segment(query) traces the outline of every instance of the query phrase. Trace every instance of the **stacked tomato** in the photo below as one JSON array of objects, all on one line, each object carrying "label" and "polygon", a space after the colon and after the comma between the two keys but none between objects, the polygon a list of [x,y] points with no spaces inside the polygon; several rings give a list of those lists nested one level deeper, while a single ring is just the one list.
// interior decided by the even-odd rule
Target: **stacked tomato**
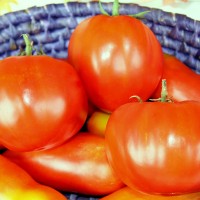
[{"label": "stacked tomato", "polygon": [[173,56],[164,55],[160,44],[153,32],[139,20],[131,16],[119,15],[117,0],[113,8],[112,17],[104,11],[104,15],[93,16],[81,22],[73,32],[69,42],[67,61],[60,60],[44,55],[32,55],[32,44],[27,35],[23,35],[26,45],[25,51],[22,56],[14,56],[0,61],[0,143],[5,147],[0,156],[0,196],[0,200],[35,199],[41,200],[66,199],[60,192],[68,192],[117,200],[151,199],[160,200],[200,200],[200,125],[199,121],[200,111],[200,76],[194,72]]}]

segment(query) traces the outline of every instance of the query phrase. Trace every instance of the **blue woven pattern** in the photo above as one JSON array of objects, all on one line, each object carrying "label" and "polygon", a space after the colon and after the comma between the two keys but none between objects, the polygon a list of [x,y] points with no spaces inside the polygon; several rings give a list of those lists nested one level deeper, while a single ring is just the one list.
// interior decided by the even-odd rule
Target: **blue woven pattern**
[{"label": "blue woven pattern", "polygon": [[[71,3],[65,4],[53,4],[42,7],[33,7],[27,10],[7,14],[0,17],[0,58],[4,58],[4,57],[17,54],[20,47],[24,45],[21,34],[28,33],[39,49],[42,46],[45,53],[52,56],[62,58],[67,57],[67,49],[68,43],[71,33],[78,23],[87,17],[98,14],[100,13],[98,3],[94,2],[86,3]],[[121,14],[134,14],[146,10],[151,10],[151,12],[145,15],[143,22],[151,28],[154,33],[155,33],[161,44],[164,52],[174,55],[198,73],[200,73],[200,22],[189,18],[183,15],[168,13],[158,9],[152,9],[139,6],[135,4],[121,4],[120,11]],[[110,3],[104,3],[103,6],[107,12],[111,12],[112,4]]]},{"label": "blue woven pattern", "polygon": [[76,194],[68,194],[64,195],[69,199],[67,200],[97,200],[100,198],[90,197],[83,196]]},{"label": "blue woven pattern", "polygon": [[[33,7],[27,10],[7,14],[0,17],[0,59],[13,55],[18,55],[20,47],[24,46],[23,38],[20,35],[24,33],[28,33],[38,49],[42,46],[45,53],[54,57],[63,58],[67,57],[67,49],[70,36],[76,25],[86,18],[100,13],[98,3],[94,2],[88,3],[71,3],[65,4],[53,4],[42,7]],[[198,73],[200,73],[200,22],[191,19],[183,15],[168,13],[161,10],[142,7],[135,4],[121,4],[120,11],[121,14],[134,14],[151,9],[151,12],[145,15],[143,22],[150,27],[153,32],[155,33],[161,44],[164,52],[174,55]],[[97,200],[97,198],[80,196],[75,194],[65,194],[71,200]],[[103,6],[107,12],[111,13],[112,5],[111,3],[105,4],[104,2]]]}]

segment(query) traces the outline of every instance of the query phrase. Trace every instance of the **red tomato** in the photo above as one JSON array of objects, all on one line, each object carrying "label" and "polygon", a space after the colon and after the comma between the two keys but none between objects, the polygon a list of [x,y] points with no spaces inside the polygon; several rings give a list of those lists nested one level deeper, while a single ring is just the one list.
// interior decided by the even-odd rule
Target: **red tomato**
[{"label": "red tomato", "polygon": [[[164,57],[164,68],[163,79],[167,79],[167,86],[168,96],[174,101],[178,101],[193,100],[200,101],[200,75],[195,73],[193,70],[188,67],[174,56],[166,55]],[[152,98],[159,98],[160,96],[161,86],[161,82],[160,82],[155,92],[152,96]]]},{"label": "red tomato", "polygon": [[140,21],[130,16],[114,16],[98,15],[89,18],[80,23],[73,32],[69,42],[68,53],[68,60],[77,70],[82,80],[89,98],[97,107],[105,111],[111,112],[119,106],[129,101],[130,96],[137,95],[141,97],[144,101],[148,99],[157,86],[161,78],[163,69],[163,56],[160,44],[149,28]]},{"label": "red tomato", "polygon": [[9,149],[17,151],[26,151],[49,148],[60,144],[71,137],[79,131],[85,122],[87,115],[87,98],[80,79],[73,67],[66,62],[60,61],[47,56],[22,56],[18,57],[11,57],[0,61],[0,108],[1,112],[0,117],[0,143]]},{"label": "red tomato", "polygon": [[98,136],[88,133],[79,133],[69,140],[64,144],[56,148],[41,151],[23,152],[18,152],[6,151],[3,155],[5,156],[22,167],[38,181],[46,185],[48,185],[57,189],[60,190],[79,193],[90,195],[103,195],[108,194],[120,188],[124,185],[115,174],[112,169],[108,163],[106,156],[105,149],[105,141],[102,137]]},{"label": "red tomato", "polygon": [[40,200],[66,200],[66,197],[65,197],[60,193],[52,188],[42,185],[34,181],[31,176],[21,168],[14,163],[10,161],[6,158],[1,155],[0,156],[0,172],[1,176],[0,183],[0,199],[3,200],[17,200],[22,199],[27,200],[31,200],[35,199]]},{"label": "red tomato", "polygon": [[89,101],[88,102],[88,118],[95,112],[100,110],[94,105],[94,104]]},{"label": "red tomato", "polygon": [[125,187],[113,193],[108,195],[108,196],[102,198],[99,200],[199,200],[200,198],[200,193],[194,193],[182,195],[170,196],[152,195],[151,194],[143,193],[135,189],[130,189],[129,187]]},{"label": "red tomato", "polygon": [[4,146],[0,144],[0,150],[5,149],[5,147]]},{"label": "red tomato", "polygon": [[151,193],[172,194],[184,193],[200,191],[200,136],[199,132],[200,128],[199,118],[200,114],[200,102],[161,103],[163,102],[152,103],[152,102],[139,103],[134,102],[123,105],[114,111],[109,118],[106,129],[105,135],[108,159],[112,167],[123,182],[131,188],[137,188],[142,191]]}]

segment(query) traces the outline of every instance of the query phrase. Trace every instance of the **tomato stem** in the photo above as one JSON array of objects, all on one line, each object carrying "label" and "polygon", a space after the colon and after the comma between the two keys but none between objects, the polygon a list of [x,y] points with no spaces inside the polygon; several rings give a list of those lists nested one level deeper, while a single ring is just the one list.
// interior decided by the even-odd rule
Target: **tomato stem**
[{"label": "tomato stem", "polygon": [[119,5],[120,7],[119,2],[118,0],[114,0],[112,10],[112,16],[118,16],[119,14]]},{"label": "tomato stem", "polygon": [[152,11],[144,11],[136,14],[130,15],[129,16],[136,18],[140,18],[140,19],[144,18],[144,16],[148,13]]},{"label": "tomato stem", "polygon": [[[118,16],[119,14],[119,0],[114,0],[112,10],[112,16]],[[102,6],[101,1],[99,1],[99,6],[100,10],[103,15],[107,15],[110,16],[108,12],[106,12],[104,8]]]},{"label": "tomato stem", "polygon": [[131,96],[129,99],[135,98],[139,101],[138,102],[142,103],[143,101],[139,96],[135,95]]},{"label": "tomato stem", "polygon": [[23,40],[24,38],[25,46],[25,51],[24,49],[20,49],[20,51],[18,55],[21,56],[32,56],[34,54],[33,51],[36,52],[36,55],[45,55],[44,51],[43,50],[41,46],[39,51],[36,51],[33,47],[33,41],[30,40],[28,34],[22,34]]},{"label": "tomato stem", "polygon": [[99,6],[100,12],[104,15],[110,16],[105,10],[102,5],[100,0],[99,1]]},{"label": "tomato stem", "polygon": [[23,40],[24,38],[25,46],[25,55],[27,56],[31,56],[32,54],[33,47],[32,49],[33,45],[33,43],[29,38],[27,34],[22,34]]},{"label": "tomato stem", "polygon": [[161,97],[160,101],[162,102],[166,102],[167,100],[168,93],[167,90],[167,84],[166,79],[163,79],[162,82],[161,93]]},{"label": "tomato stem", "polygon": [[[117,16],[121,15],[119,13],[119,9],[120,5],[119,0],[114,0],[112,10],[112,16]],[[152,12],[150,11],[144,11],[136,14],[130,15],[128,15],[128,16],[136,18],[144,18],[144,17],[148,12]],[[99,1],[99,7],[101,14],[109,16],[111,15],[106,11],[105,10],[102,5],[100,0]]]},{"label": "tomato stem", "polygon": [[168,98],[167,83],[166,79],[162,79],[161,88],[161,97],[156,99],[149,99],[150,101],[159,102],[172,102],[172,99],[170,98]]}]

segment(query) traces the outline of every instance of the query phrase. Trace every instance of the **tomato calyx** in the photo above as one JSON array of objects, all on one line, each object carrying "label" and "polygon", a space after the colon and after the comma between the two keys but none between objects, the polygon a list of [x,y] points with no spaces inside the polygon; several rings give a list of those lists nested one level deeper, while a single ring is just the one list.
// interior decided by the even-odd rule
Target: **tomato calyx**
[{"label": "tomato calyx", "polygon": [[[162,84],[161,93],[161,97],[160,97],[156,99],[149,99],[149,101],[156,102],[173,102],[171,98],[168,98],[167,86],[167,82],[166,79],[162,79]],[[133,99],[133,98],[137,99],[138,102],[142,103],[143,101],[138,95],[134,95],[132,96],[128,99]]]},{"label": "tomato calyx", "polygon": [[[121,15],[119,13],[119,6],[120,8],[119,0],[114,0],[112,10],[112,15],[111,15],[106,11],[105,10],[102,5],[101,2],[102,1],[99,1],[99,5],[100,11],[103,15],[112,16],[117,16]],[[149,12],[151,11],[144,11],[136,14],[130,15],[128,15],[128,16],[136,18],[144,18],[144,15],[148,13]]]},{"label": "tomato calyx", "polygon": [[166,79],[162,79],[161,95],[161,97],[156,99],[149,99],[149,101],[158,102],[173,102],[171,98],[168,97],[167,84],[167,83]]},{"label": "tomato calyx", "polygon": [[25,46],[25,52],[24,50],[25,55],[29,56],[32,55],[33,43],[29,38],[27,34],[22,34],[23,40],[24,38]]},{"label": "tomato calyx", "polygon": [[[32,56],[33,54],[33,49],[34,51],[33,45],[33,41],[31,41],[28,35],[29,34],[22,34],[23,40],[24,38],[25,46],[25,50],[21,49],[23,50],[20,50],[19,56]],[[36,51],[36,55],[45,55],[44,51],[42,49],[41,47],[39,51]]]},{"label": "tomato calyx", "polygon": [[130,99],[137,99],[138,102],[142,103],[143,101],[138,95],[134,95],[129,98]]}]

